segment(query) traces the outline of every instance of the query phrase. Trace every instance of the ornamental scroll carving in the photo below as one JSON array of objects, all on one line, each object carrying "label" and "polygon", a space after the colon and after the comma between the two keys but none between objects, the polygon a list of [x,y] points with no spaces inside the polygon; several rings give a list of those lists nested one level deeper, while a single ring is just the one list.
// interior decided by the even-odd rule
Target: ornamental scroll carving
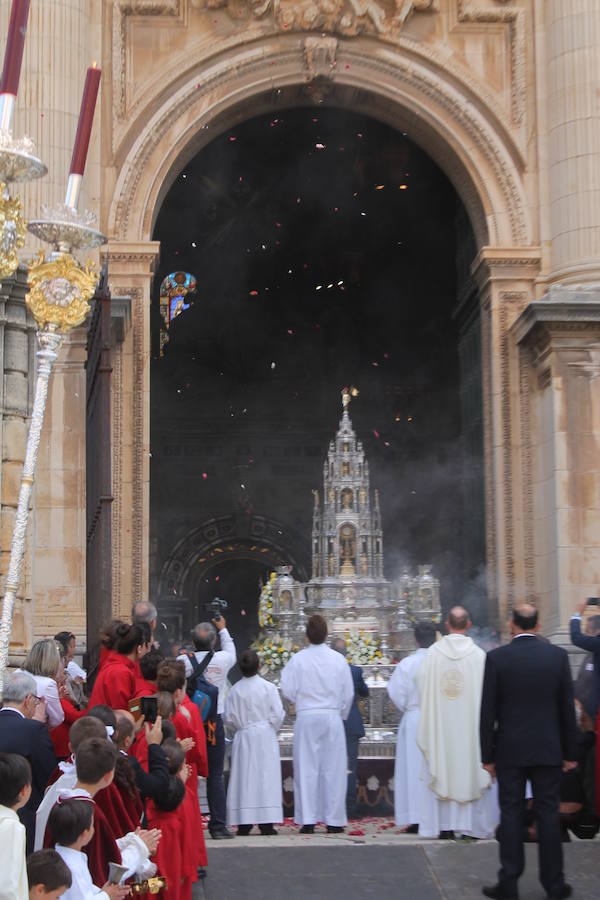
[{"label": "ornamental scroll carving", "polygon": [[258,19],[271,19],[277,29],[285,31],[299,30],[310,31],[314,29],[347,37],[365,33],[391,36],[400,32],[412,12],[439,12],[439,0],[207,0],[209,8],[224,7],[237,22],[245,15]]}]

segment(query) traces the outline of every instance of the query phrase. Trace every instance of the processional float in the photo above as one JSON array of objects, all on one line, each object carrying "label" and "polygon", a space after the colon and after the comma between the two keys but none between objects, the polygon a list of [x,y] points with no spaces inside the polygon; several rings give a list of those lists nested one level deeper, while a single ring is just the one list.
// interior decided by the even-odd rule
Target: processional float
[{"label": "processional float", "polygon": [[7,665],[13,615],[23,562],[28,521],[50,376],[65,336],[86,319],[98,280],[98,272],[91,263],[81,264],[74,254],[101,246],[107,240],[96,228],[96,218],[90,211],[78,212],[78,205],[93,121],[101,74],[95,63],[87,72],[64,205],[43,208],[41,217],[24,224],[21,200],[9,193],[9,185],[33,180],[47,174],[47,166],[36,156],[33,142],[28,138],[15,139],[13,135],[14,112],[23,55],[30,0],[13,0],[0,89],[0,279],[14,275],[19,263],[17,251],[24,246],[26,230],[51,246],[50,251],[40,251],[28,270],[26,304],[37,324],[38,360],[34,397],[10,552],[0,624],[0,695]]}]

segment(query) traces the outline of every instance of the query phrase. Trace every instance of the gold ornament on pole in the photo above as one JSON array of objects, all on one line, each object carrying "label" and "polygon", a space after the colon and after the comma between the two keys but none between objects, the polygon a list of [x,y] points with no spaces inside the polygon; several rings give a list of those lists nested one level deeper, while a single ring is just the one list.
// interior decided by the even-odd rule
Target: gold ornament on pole
[{"label": "gold ornament on pole", "polygon": [[6,183],[0,181],[0,278],[8,278],[16,271],[19,262],[17,250],[24,247],[26,231],[25,223],[21,214],[22,210],[21,200],[17,197],[13,198],[8,193]]},{"label": "gold ornament on pole", "polygon": [[29,268],[28,279],[30,290],[25,299],[27,306],[41,329],[53,326],[59,331],[64,333],[83,323],[90,310],[89,301],[94,295],[98,279],[98,273],[89,261],[86,268],[81,267],[70,254],[61,254],[47,261],[44,253],[40,252],[36,262]]}]

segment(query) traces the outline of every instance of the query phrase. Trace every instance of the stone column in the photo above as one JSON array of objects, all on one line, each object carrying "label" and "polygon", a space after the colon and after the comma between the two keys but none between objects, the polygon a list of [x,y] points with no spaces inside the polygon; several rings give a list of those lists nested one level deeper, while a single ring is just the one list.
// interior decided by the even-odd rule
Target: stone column
[{"label": "stone column", "polygon": [[149,566],[150,400],[150,295],[154,269],[158,258],[159,242],[122,243],[110,241],[108,250],[110,291],[113,296],[130,298],[131,327],[123,333],[123,340],[115,345],[113,353],[112,400],[113,481],[112,532],[113,554],[113,610],[116,615],[130,616],[132,602],[147,598]]},{"label": "stone column", "polygon": [[598,104],[598,86],[600,82],[600,15],[597,3],[586,0],[548,0],[538,6],[546,21],[547,88],[548,138],[552,256],[552,270],[548,281],[577,284],[586,282],[600,284],[600,114]]},{"label": "stone column", "polygon": [[577,603],[589,596],[596,596],[600,579],[600,410],[600,291],[554,287],[543,301],[530,304],[515,324],[514,333],[523,361],[522,399],[530,412],[524,442],[531,464],[530,513],[533,522],[535,566],[535,589],[542,607],[545,631],[558,641],[565,640],[569,619]]},{"label": "stone column", "polygon": [[504,629],[510,609],[515,600],[527,594],[532,583],[530,537],[522,503],[524,478],[520,439],[523,411],[520,404],[519,391],[520,374],[517,348],[509,333],[511,326],[534,296],[536,276],[539,270],[540,254],[538,248],[510,249],[483,248],[474,261],[472,271],[479,291],[481,311],[485,497],[488,602],[490,622]]},{"label": "stone column", "polygon": [[[35,323],[27,315],[24,299],[27,288],[25,271],[20,268],[14,277],[0,284],[0,431],[2,454],[0,473],[0,591],[2,594],[9,560],[13,526],[17,505],[26,445],[29,413],[31,408],[35,366]],[[14,614],[12,634],[12,647],[19,660],[30,643],[32,631],[31,610],[31,533],[30,529],[21,583]]]}]

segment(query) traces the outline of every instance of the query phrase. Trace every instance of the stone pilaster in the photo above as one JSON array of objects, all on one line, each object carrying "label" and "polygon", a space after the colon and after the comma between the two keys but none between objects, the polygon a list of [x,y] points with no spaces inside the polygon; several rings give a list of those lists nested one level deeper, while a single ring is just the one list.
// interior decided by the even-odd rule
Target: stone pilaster
[{"label": "stone pilaster", "polygon": [[600,284],[600,115],[598,107],[598,86],[600,82],[600,17],[598,4],[587,0],[547,0],[546,4],[538,4],[546,22],[548,149],[552,254],[552,270],[548,281],[577,284],[586,282]]},{"label": "stone pilaster", "polygon": [[[5,280],[0,286],[0,443],[2,450],[2,460],[0,471],[0,593],[2,593],[9,559],[14,519],[17,506],[27,438],[28,422],[32,399],[35,365],[35,324],[27,314],[24,299],[27,288],[25,270],[19,269],[13,278]],[[32,630],[31,597],[31,532],[30,528],[21,584],[14,615],[12,633],[12,649],[18,653],[30,645]]]},{"label": "stone pilaster", "polygon": [[527,523],[524,519],[523,488],[525,482],[521,452],[522,413],[519,395],[520,372],[517,346],[509,333],[511,326],[534,295],[535,279],[539,269],[540,253],[538,248],[513,249],[483,248],[475,259],[472,270],[479,292],[481,307],[482,374],[484,418],[484,453],[488,596],[490,619],[504,629],[510,609],[514,602],[528,592],[528,564],[530,540]]},{"label": "stone pilaster", "polygon": [[113,348],[112,403],[113,480],[112,533],[113,555],[113,612],[117,615],[129,616],[132,602],[147,597],[149,569],[150,390],[150,294],[154,269],[159,255],[159,242],[128,243],[110,242],[108,251],[109,265],[109,285],[112,296],[130,299],[131,327],[124,328],[122,338]]},{"label": "stone pilaster", "polygon": [[523,397],[529,408],[529,430],[524,439],[531,459],[532,488],[531,516],[533,521],[536,589],[542,608],[545,631],[560,640],[566,633],[569,618],[576,604],[588,596],[596,596],[600,579],[600,459],[597,454],[600,443],[600,291],[567,289],[554,287],[544,300],[530,304],[516,322],[513,331],[524,361]]}]

